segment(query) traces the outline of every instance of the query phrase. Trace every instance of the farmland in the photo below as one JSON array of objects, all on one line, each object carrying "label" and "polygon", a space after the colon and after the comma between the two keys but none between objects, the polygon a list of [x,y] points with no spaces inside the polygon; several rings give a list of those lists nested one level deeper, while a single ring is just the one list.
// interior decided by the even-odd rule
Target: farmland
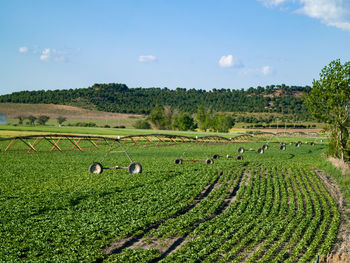
[{"label": "farmland", "polygon": [[[262,146],[260,142],[242,144],[246,150],[243,160],[223,157],[215,160],[213,165],[204,165],[204,160],[214,154],[236,156],[239,144],[200,146],[183,145],[155,148],[129,148],[129,152],[134,160],[142,163],[144,173],[131,175],[123,170],[106,170],[101,174],[89,174],[87,170],[90,163],[104,159],[103,166],[127,166],[129,161],[123,152],[115,151],[106,156],[107,146],[80,152],[54,152],[50,153],[2,152],[0,177],[1,219],[0,229],[1,233],[0,257],[4,262],[21,261],[146,262],[182,262],[187,261],[226,262],[310,262],[318,254],[327,254],[335,243],[340,222],[340,215],[334,199],[324,185],[322,176],[314,169],[322,163],[321,155],[326,146],[318,143],[314,146],[304,143],[299,147],[287,144],[287,149],[281,152],[279,141],[271,142],[264,154],[257,154],[256,149]],[[180,157],[184,159],[183,165],[175,165],[174,160]]]}]

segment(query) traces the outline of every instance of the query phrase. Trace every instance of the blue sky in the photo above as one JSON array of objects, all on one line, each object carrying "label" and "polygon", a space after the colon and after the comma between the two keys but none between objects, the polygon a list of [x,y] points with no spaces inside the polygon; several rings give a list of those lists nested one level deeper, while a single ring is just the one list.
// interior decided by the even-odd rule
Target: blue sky
[{"label": "blue sky", "polygon": [[311,85],[313,79],[317,79],[322,68],[331,61],[339,58],[343,62],[350,60],[350,0],[186,0],[143,0],[85,1],[9,0],[2,0],[0,4],[0,95],[17,91],[28,90],[84,88],[97,83],[124,83],[131,87],[167,87],[173,89],[177,87],[209,90],[214,88],[239,89],[274,84],[301,85]]}]

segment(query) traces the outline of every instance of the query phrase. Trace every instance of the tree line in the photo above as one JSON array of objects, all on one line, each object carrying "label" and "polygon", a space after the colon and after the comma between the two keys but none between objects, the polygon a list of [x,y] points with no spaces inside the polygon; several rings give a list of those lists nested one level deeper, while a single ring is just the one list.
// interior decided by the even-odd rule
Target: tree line
[{"label": "tree line", "polygon": [[[49,121],[50,117],[45,115],[41,115],[37,117],[33,115],[26,116],[22,115],[19,115],[15,118],[18,119],[18,123],[19,125],[23,125],[23,123],[26,119],[28,125],[33,125],[37,124],[40,125],[44,125]],[[58,116],[56,119],[58,124],[61,125],[67,120],[67,118],[62,116]]]},{"label": "tree line", "polygon": [[202,106],[199,107],[196,114],[192,114],[185,112],[179,111],[181,112],[172,111],[170,107],[165,107],[162,105],[156,105],[147,118],[142,120],[138,120],[134,125],[135,128],[142,129],[151,129],[150,121],[156,129],[163,130],[169,130],[192,131],[198,128],[202,131],[227,132],[233,127],[235,123],[233,116],[227,115],[229,114],[216,113],[211,110],[207,110]]},{"label": "tree line", "polygon": [[301,96],[310,92],[311,87],[304,86],[271,85],[264,87],[259,86],[255,88],[252,87],[246,90],[214,89],[209,91],[192,89],[176,88],[174,91],[167,88],[129,88],[124,84],[111,83],[109,84],[95,84],[88,88],[84,88],[64,90],[54,90],[22,91],[0,96],[0,102],[58,104],[82,106],[86,108],[94,108],[101,111],[110,112],[142,114],[150,114],[152,110],[157,105],[166,105],[170,107],[172,111],[186,112],[193,115],[201,105],[205,108],[217,112],[263,112],[292,114],[296,116],[301,120],[308,120],[313,118],[302,101]]}]

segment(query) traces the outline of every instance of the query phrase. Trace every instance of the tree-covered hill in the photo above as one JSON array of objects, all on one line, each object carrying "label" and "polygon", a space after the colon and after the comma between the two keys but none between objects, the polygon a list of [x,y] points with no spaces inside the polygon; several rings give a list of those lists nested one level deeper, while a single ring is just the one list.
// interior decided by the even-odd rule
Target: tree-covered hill
[{"label": "tree-covered hill", "polygon": [[214,89],[210,91],[191,89],[187,90],[182,88],[172,90],[165,88],[129,88],[124,84],[109,83],[111,84],[95,84],[89,88],[85,88],[64,90],[56,90],[22,91],[0,96],[0,102],[27,103],[46,103],[72,105],[77,105],[108,112],[147,114],[158,104],[169,106],[180,111],[192,113],[196,112],[199,106],[218,112],[272,112],[293,114],[305,119],[311,116],[301,99],[301,95],[309,92],[311,88],[308,86],[299,86],[273,85],[264,87],[250,88],[246,90]]}]

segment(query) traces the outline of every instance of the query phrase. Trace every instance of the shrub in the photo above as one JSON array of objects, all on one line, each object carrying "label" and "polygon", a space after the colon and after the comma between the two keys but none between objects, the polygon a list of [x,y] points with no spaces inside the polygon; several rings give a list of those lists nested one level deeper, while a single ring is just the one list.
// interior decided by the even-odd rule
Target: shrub
[{"label": "shrub", "polygon": [[151,127],[150,123],[146,120],[138,119],[140,120],[138,120],[134,123],[133,127],[137,129],[151,129]]}]

